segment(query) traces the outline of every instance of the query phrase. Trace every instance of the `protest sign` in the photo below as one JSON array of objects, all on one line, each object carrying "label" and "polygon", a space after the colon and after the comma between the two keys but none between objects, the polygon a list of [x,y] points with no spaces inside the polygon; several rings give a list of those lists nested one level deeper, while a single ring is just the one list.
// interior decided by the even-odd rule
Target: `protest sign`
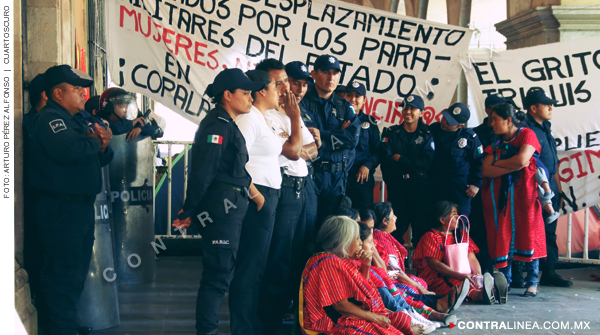
[{"label": "protest sign", "polygon": [[474,56],[463,59],[461,63],[466,74],[480,120],[485,116],[484,100],[490,94],[501,93],[504,97],[514,99],[517,105],[523,107],[523,101],[528,91],[533,88],[542,88],[551,98],[559,100],[552,112],[552,129],[558,148],[559,163],[558,173],[562,186],[565,201],[562,210],[564,214],[600,203],[600,94],[597,89],[600,85],[600,38],[596,37],[528,48]]},{"label": "protest sign", "polygon": [[114,82],[128,91],[138,92],[158,101],[196,123],[204,117],[211,107],[204,93],[206,87],[222,69],[235,67],[250,71],[263,58],[277,58],[285,63],[297,60],[304,62],[311,69],[316,57],[322,54],[337,56],[342,66],[341,83],[345,84],[353,80],[361,81],[369,91],[364,111],[380,120],[380,126],[400,123],[402,118],[399,106],[403,98],[411,94],[420,94],[425,100],[424,120],[429,123],[439,118],[441,110],[450,103],[460,74],[459,55],[466,53],[472,33],[470,29],[436,23],[336,1],[308,0],[249,0],[243,1],[211,0],[151,1],[131,0],[127,1],[111,0],[107,2],[108,65]]}]

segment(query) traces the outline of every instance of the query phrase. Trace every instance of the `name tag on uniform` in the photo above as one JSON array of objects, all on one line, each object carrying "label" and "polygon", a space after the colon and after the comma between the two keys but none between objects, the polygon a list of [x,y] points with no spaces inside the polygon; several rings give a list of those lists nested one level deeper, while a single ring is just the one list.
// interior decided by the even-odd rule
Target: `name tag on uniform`
[{"label": "name tag on uniform", "polygon": [[64,120],[60,119],[55,119],[57,120],[50,121],[49,124],[54,133],[57,133],[63,130],[66,130],[67,128],[64,122]]}]

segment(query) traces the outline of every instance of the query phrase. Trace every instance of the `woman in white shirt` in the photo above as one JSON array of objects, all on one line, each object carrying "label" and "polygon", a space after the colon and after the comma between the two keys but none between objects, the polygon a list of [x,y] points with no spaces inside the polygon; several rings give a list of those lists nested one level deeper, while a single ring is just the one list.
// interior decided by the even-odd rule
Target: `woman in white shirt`
[{"label": "woman in white shirt", "polygon": [[254,101],[250,113],[238,116],[235,121],[246,141],[249,157],[246,168],[256,188],[264,198],[264,204],[250,202],[242,227],[239,249],[237,256],[234,275],[230,289],[230,296],[231,334],[253,335],[257,326],[253,325],[258,318],[256,308],[260,283],[265,269],[273,230],[274,221],[282,180],[278,159],[281,152],[284,139],[276,134],[266,121],[265,114],[268,109],[276,109],[279,105],[279,94],[275,86],[275,82],[267,72],[257,70],[253,70],[246,73],[251,80],[267,84],[265,89],[252,93]]}]

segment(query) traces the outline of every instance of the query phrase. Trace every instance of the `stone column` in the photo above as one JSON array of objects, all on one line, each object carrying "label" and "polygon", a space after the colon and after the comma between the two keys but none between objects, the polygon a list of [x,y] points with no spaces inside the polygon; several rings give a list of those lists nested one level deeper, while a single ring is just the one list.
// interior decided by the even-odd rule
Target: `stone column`
[{"label": "stone column", "polygon": [[507,38],[506,45],[509,50],[594,36],[600,35],[600,6],[597,1],[591,0],[507,0],[507,20],[500,22],[496,25],[497,30]]}]

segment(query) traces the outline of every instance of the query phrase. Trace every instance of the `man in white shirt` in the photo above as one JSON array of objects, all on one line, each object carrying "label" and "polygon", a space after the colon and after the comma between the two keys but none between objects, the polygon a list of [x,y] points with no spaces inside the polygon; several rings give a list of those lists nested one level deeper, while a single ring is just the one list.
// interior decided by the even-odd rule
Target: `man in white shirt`
[{"label": "man in white shirt", "polygon": [[[279,156],[279,165],[281,169],[282,179],[281,192],[275,215],[275,220],[267,264],[259,295],[259,317],[262,324],[262,334],[275,334],[281,326],[281,321],[287,309],[292,298],[297,295],[299,287],[299,280],[304,263],[303,250],[306,250],[305,189],[308,173],[306,161],[313,158],[319,153],[312,134],[305,125],[300,116],[299,108],[296,103],[298,114],[291,119],[286,114],[282,108],[267,110],[265,116],[269,125],[282,140],[282,152]],[[289,89],[288,78],[283,63],[274,59],[266,59],[257,65],[256,69],[268,72],[278,85],[282,92]],[[300,140],[291,138],[290,135],[298,130],[302,133]]]}]

